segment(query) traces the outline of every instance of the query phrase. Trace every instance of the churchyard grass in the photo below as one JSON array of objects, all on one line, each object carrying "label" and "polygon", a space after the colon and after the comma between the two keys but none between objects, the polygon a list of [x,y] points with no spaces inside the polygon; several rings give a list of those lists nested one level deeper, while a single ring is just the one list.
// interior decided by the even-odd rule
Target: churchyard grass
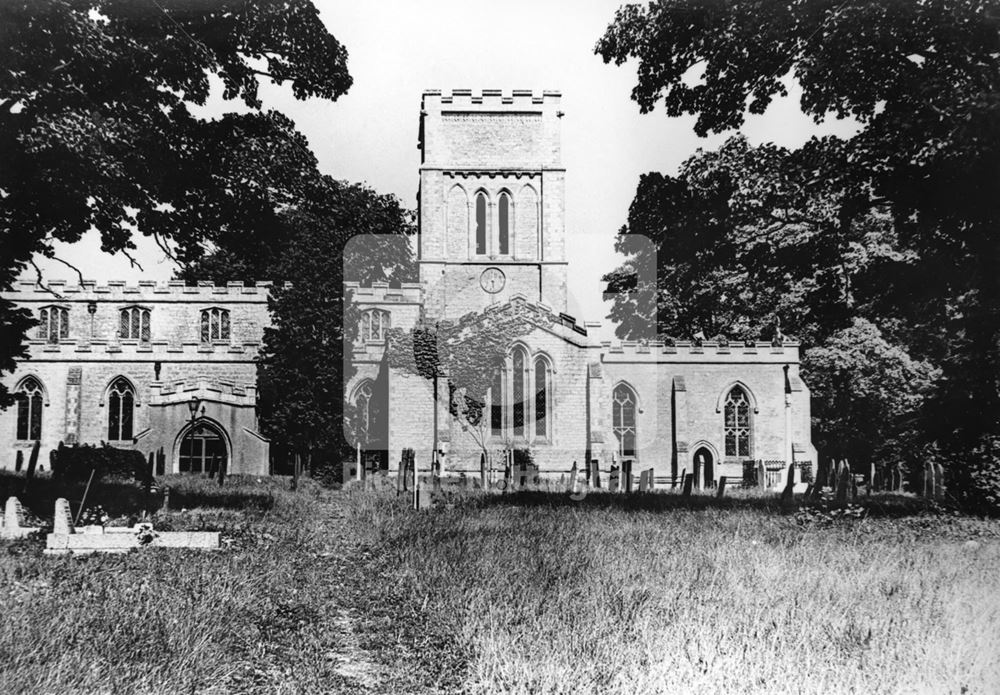
[{"label": "churchyard grass", "polygon": [[[588,495],[582,502],[540,492],[501,496],[456,495],[432,510],[415,512],[392,492],[324,491],[307,479],[291,494],[287,479],[234,480],[229,505],[245,493],[246,509],[229,506],[173,508],[157,518],[171,527],[219,529],[226,547],[216,552],[146,550],[120,556],[42,557],[38,540],[0,543],[0,680],[6,692],[521,692],[596,693],[672,692],[683,693],[997,692],[1000,681],[1000,525],[930,510],[911,498],[883,496],[861,501],[861,518],[838,519],[821,510],[809,516],[781,507],[774,497],[742,493],[720,501],[708,495]],[[219,501],[215,482],[191,477],[173,482],[188,500]]]}]

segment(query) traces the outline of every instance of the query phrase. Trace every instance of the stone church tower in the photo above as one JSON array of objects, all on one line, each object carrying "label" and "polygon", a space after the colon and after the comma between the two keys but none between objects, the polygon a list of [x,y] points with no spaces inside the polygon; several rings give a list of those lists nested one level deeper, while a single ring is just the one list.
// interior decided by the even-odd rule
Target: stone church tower
[{"label": "stone church tower", "polygon": [[455,90],[449,95],[427,90],[423,96],[420,120],[419,257],[420,282],[425,292],[425,311],[429,317],[453,319],[471,311],[479,311],[492,304],[502,304],[518,293],[530,301],[545,305],[557,312],[567,311],[564,205],[565,170],[561,163],[560,138],[560,93],[547,91],[535,96],[531,91],[515,90],[505,97],[499,90],[484,90],[474,97],[471,90]]}]

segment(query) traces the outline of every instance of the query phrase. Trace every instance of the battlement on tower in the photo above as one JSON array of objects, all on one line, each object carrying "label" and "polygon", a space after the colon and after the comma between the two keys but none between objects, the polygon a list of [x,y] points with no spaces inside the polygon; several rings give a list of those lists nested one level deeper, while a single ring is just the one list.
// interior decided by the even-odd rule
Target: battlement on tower
[{"label": "battlement on tower", "polygon": [[474,94],[472,89],[453,89],[448,95],[437,89],[424,90],[423,97],[423,105],[426,106],[437,103],[447,106],[501,108],[536,107],[540,105],[558,106],[561,99],[561,92],[554,90],[544,90],[538,94],[531,90],[515,89],[506,94],[501,89],[482,89],[478,94]]},{"label": "battlement on tower", "polygon": [[561,168],[560,120],[564,114],[560,109],[562,95],[557,91],[533,92],[529,90],[513,90],[507,93],[497,89],[483,89],[478,94],[469,89],[456,89],[447,94],[437,90],[425,90],[422,99],[418,147],[423,153],[422,170],[431,167],[446,169],[502,169],[506,171],[556,169]]}]

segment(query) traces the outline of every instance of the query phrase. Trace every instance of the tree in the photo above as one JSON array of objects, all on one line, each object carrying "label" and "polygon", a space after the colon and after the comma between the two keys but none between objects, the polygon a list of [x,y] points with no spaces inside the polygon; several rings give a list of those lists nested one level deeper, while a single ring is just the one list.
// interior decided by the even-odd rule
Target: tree
[{"label": "tree", "polygon": [[280,226],[273,231],[274,246],[263,258],[251,259],[236,246],[219,249],[220,258],[206,257],[208,267],[222,267],[227,258],[254,267],[256,273],[279,280],[268,299],[273,325],[265,330],[258,372],[262,431],[278,445],[306,457],[318,450],[337,462],[345,447],[344,422],[351,419],[351,408],[344,403],[344,386],[353,375],[353,366],[343,347],[357,342],[359,321],[358,307],[344,293],[344,282],[410,281],[414,271],[408,235],[413,231],[413,218],[392,195],[380,195],[363,186],[343,183],[324,178],[324,194],[296,209],[281,213]]},{"label": "tree", "polygon": [[[921,425],[926,437],[964,451],[998,431],[1000,406],[1000,239],[1000,200],[994,192],[1000,171],[1000,6],[996,1],[951,0],[875,3],[836,3],[825,1],[719,3],[712,0],[622,6],[595,49],[608,62],[638,61],[638,80],[632,95],[644,113],[662,102],[668,115],[694,114],[699,135],[740,127],[747,112],[762,113],[775,95],[785,94],[784,78],[791,74],[803,88],[801,110],[817,119],[851,116],[862,125],[852,139],[815,139],[790,156],[807,204],[827,202],[833,206],[825,217],[841,230],[880,227],[893,241],[885,250],[897,259],[880,296],[871,296],[870,318],[917,360],[931,359],[942,368],[931,397],[925,400]],[[704,206],[734,207],[727,191],[719,190],[716,200],[696,190],[685,204],[683,187],[671,179],[675,194],[668,198],[684,213]],[[723,255],[696,253],[706,284],[717,285],[713,270],[727,265],[726,245],[708,244]],[[798,210],[795,192],[779,188],[757,208],[780,210],[789,196]],[[641,183],[629,220],[653,215]],[[841,331],[850,319],[850,314],[816,319],[816,326]],[[779,298],[789,294],[780,277],[763,279]],[[824,180],[835,180],[845,193],[832,198],[823,195]],[[703,231],[728,236],[722,222]],[[819,259],[832,274],[837,268],[828,259]],[[808,231],[789,228],[793,234],[808,237]],[[699,220],[712,220],[702,209]]]},{"label": "tree", "polygon": [[[346,51],[325,28],[310,0],[219,0],[208,4],[171,0],[140,4],[129,0],[16,0],[0,4],[0,162],[0,290],[9,290],[14,279],[39,255],[52,257],[54,241],[75,242],[91,227],[100,231],[104,251],[130,254],[135,232],[153,237],[167,252],[183,261],[199,257],[204,241],[273,220],[274,211],[315,172],[315,160],[288,120],[275,113],[260,113],[259,79],[290,84],[295,97],[336,99],[351,86]],[[15,356],[21,355],[28,318],[0,302],[0,369],[8,371]],[[254,111],[213,121],[197,119],[188,104],[206,104],[211,74],[222,79],[226,98],[239,99]],[[6,389],[0,384],[0,405],[10,402]]]},{"label": "tree", "polygon": [[387,353],[389,366],[422,376],[432,382],[434,402],[446,397],[449,415],[464,433],[469,435],[488,460],[492,458],[488,447],[492,424],[487,409],[490,391],[498,371],[502,369],[513,341],[527,334],[537,326],[547,325],[550,321],[545,315],[528,307],[522,301],[515,301],[500,309],[470,313],[455,321],[433,321],[424,316],[413,330],[390,329]]}]

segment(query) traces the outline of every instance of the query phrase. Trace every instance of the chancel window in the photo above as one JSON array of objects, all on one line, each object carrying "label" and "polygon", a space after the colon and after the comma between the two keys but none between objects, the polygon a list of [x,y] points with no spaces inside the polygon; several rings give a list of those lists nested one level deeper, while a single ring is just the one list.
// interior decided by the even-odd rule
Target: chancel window
[{"label": "chancel window", "polygon": [[112,383],[108,393],[108,441],[130,440],[133,436],[133,421],[135,397],[133,388],[127,379],[119,377]]},{"label": "chancel window", "polygon": [[549,400],[551,391],[549,366],[545,359],[537,357],[535,361],[534,370],[534,433],[536,437],[548,437]]},{"label": "chancel window", "polygon": [[50,343],[57,343],[59,340],[68,338],[68,311],[66,308],[55,306],[40,308],[39,317],[38,338],[46,341]]},{"label": "chancel window", "polygon": [[637,398],[635,393],[628,385],[620,384],[614,388],[612,402],[613,430],[618,442],[618,452],[620,456],[627,457],[635,456],[636,448],[636,420]]},{"label": "chancel window", "polygon": [[201,341],[206,343],[213,341],[228,341],[230,338],[230,315],[229,310],[219,308],[203,309],[201,315]]},{"label": "chancel window", "polygon": [[119,338],[124,339],[139,340],[145,342],[150,341],[150,309],[135,306],[122,309],[120,313],[120,325]]},{"label": "chancel window", "polygon": [[505,381],[505,371],[501,369],[495,373],[494,378],[490,392],[491,414],[491,434],[495,437],[502,437],[504,426],[504,397],[503,384]]},{"label": "chancel window", "polygon": [[367,443],[371,432],[373,387],[373,382],[370,380],[364,380],[356,390],[355,401],[357,425],[358,429],[358,440],[362,443]]},{"label": "chancel window", "polygon": [[495,373],[490,392],[490,431],[493,438],[523,440],[541,440],[551,437],[552,370],[548,360],[542,356],[536,356],[532,362],[524,346],[518,345],[513,348],[503,367]]},{"label": "chancel window", "polygon": [[23,381],[15,396],[17,405],[16,439],[22,441],[35,441],[41,439],[43,395],[41,384],[33,377],[29,377]]},{"label": "chancel window", "polygon": [[361,318],[360,336],[362,341],[373,341],[380,342],[385,340],[387,331],[389,327],[389,312],[377,309],[372,309],[364,312]]},{"label": "chancel window", "polygon": [[747,457],[751,456],[750,441],[751,420],[749,399],[743,388],[736,386],[728,393],[724,407],[724,421],[725,455],[731,457]]}]

